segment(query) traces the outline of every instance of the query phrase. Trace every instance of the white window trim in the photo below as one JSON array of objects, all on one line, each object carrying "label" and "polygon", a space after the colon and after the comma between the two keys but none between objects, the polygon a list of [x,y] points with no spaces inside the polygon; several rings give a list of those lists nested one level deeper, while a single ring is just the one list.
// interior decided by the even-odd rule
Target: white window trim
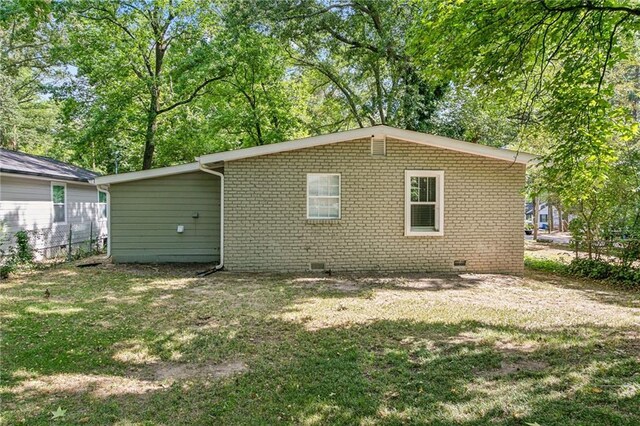
[{"label": "white window trim", "polygon": [[[98,220],[103,222],[108,220],[109,214],[109,193],[106,191],[99,189],[97,191],[97,207],[98,211],[97,214],[97,218]],[[105,193],[106,197],[106,202],[101,204],[100,200],[100,193]],[[106,217],[102,217],[101,214],[103,205],[105,206],[106,210]]]},{"label": "white window trim", "polygon": [[[66,183],[62,182],[56,182],[52,181],[50,186],[51,188],[51,223],[59,225],[66,225],[68,222],[68,218],[67,187]],[[54,192],[53,190],[54,186],[60,186],[64,187],[64,219],[66,219],[62,222],[55,222],[54,196]]]},{"label": "white window trim", "polygon": [[[405,236],[444,236],[444,171],[422,170],[405,170]],[[436,197],[436,207],[435,211],[436,217],[436,223],[438,223],[438,231],[411,231],[411,177],[436,177],[437,192]]]},{"label": "white window trim", "polygon": [[[342,193],[341,188],[341,173],[307,173],[306,180],[306,208],[307,212],[306,217],[309,220],[326,220],[330,221],[335,220],[341,220],[341,197]],[[338,218],[314,217],[310,216],[309,209],[309,203],[310,199],[309,190],[309,176],[338,176]],[[334,196],[313,196],[313,198],[337,198]]]}]

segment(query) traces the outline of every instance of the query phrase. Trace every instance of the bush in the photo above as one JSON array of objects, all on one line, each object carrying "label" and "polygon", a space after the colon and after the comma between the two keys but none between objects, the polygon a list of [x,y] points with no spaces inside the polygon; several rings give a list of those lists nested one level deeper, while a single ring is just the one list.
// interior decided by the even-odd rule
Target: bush
[{"label": "bush", "polygon": [[33,249],[31,245],[28,231],[22,230],[15,234],[16,245],[9,248],[8,252],[3,257],[3,262],[0,266],[0,278],[7,278],[9,274],[15,271],[19,266],[33,264],[34,256]]},{"label": "bush", "polygon": [[599,280],[606,280],[616,284],[628,285],[640,288],[640,268],[636,268],[618,264],[609,263],[602,260],[588,259],[581,258],[573,259],[569,265],[557,260],[525,257],[525,266],[530,269],[554,273],[581,277]]},{"label": "bush", "polygon": [[16,248],[15,255],[19,264],[28,264],[33,262],[34,258],[33,248],[31,246],[29,235],[27,231],[22,230],[15,233],[16,244]]},{"label": "bush", "polygon": [[583,259],[577,258],[572,261],[570,265],[568,265],[567,272],[573,275],[589,278],[609,281],[621,284],[640,286],[640,268],[636,268],[629,266],[609,263],[602,260],[590,259]]}]

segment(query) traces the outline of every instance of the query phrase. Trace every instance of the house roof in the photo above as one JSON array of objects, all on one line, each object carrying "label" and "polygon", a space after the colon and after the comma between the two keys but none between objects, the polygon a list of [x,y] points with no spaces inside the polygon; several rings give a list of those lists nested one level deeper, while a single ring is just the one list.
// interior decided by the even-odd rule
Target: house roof
[{"label": "house roof", "polygon": [[123,174],[100,177],[94,180],[98,184],[104,184],[124,182],[196,171],[202,166],[208,167],[221,165],[225,162],[325,145],[353,140],[373,137],[378,138],[386,137],[434,147],[516,163],[526,164],[537,158],[532,154],[471,143],[429,134],[400,129],[384,125],[375,126],[350,130],[289,141],[204,155],[196,158],[196,162],[182,165]]},{"label": "house roof", "polygon": [[31,176],[47,178],[58,180],[84,182],[88,182],[99,175],[92,171],[50,158],[42,156],[33,155],[18,151],[14,151],[0,148],[0,172],[5,173]]},{"label": "house roof", "polygon": [[195,158],[204,164],[228,161],[301,149],[358,139],[374,137],[387,137],[440,148],[502,160],[525,164],[536,158],[531,154],[466,142],[444,137],[413,131],[400,129],[384,125],[379,125],[300,139],[284,142],[211,154]]}]

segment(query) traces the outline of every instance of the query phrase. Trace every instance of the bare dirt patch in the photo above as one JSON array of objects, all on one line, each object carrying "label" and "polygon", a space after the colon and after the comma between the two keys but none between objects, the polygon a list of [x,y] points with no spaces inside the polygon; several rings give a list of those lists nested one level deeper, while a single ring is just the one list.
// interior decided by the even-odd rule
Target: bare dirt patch
[{"label": "bare dirt patch", "polygon": [[499,350],[503,352],[519,352],[530,353],[534,352],[539,349],[540,345],[534,342],[523,342],[501,341],[497,341],[494,346]]},{"label": "bare dirt patch", "polygon": [[100,375],[68,374],[55,374],[57,375],[44,376],[26,380],[17,386],[11,389],[12,393],[24,396],[38,394],[83,393],[89,393],[95,397],[100,398],[105,398],[118,395],[131,394],[143,394],[147,392],[162,389],[161,383],[116,376]]},{"label": "bare dirt patch", "polygon": [[317,288],[323,290],[334,290],[342,292],[356,292],[362,290],[363,288],[362,284],[354,280],[347,278],[314,277],[303,277],[299,278],[293,279],[293,283],[298,286],[304,288]]},{"label": "bare dirt patch", "polygon": [[493,378],[505,376],[525,371],[528,372],[542,371],[548,367],[547,363],[539,361],[527,360],[522,360],[513,362],[504,361],[502,362],[500,368],[492,370],[479,372],[478,374],[484,377]]}]

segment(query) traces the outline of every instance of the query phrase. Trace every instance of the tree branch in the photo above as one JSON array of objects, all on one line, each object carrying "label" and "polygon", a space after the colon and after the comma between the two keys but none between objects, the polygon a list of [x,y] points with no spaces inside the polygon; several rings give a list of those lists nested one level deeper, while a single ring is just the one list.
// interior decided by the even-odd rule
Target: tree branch
[{"label": "tree branch", "polygon": [[590,0],[583,0],[578,4],[570,6],[549,6],[546,0],[541,0],[541,3],[546,10],[553,12],[561,12],[584,11],[593,11],[616,12],[623,12],[629,15],[640,16],[640,8],[634,8],[626,6],[618,6],[596,5]]},{"label": "tree branch", "polygon": [[197,97],[198,97],[203,89],[207,87],[210,83],[224,79],[228,75],[225,73],[223,74],[206,80],[194,89],[194,90],[188,97],[169,106],[158,110],[157,115],[173,110],[179,106],[187,104],[193,101]]},{"label": "tree branch", "polygon": [[602,71],[599,80],[597,92],[599,94],[603,83],[608,66],[608,63],[610,58],[614,43],[614,38],[618,28],[629,16],[628,14],[618,21],[614,26],[609,37],[608,46]]}]

